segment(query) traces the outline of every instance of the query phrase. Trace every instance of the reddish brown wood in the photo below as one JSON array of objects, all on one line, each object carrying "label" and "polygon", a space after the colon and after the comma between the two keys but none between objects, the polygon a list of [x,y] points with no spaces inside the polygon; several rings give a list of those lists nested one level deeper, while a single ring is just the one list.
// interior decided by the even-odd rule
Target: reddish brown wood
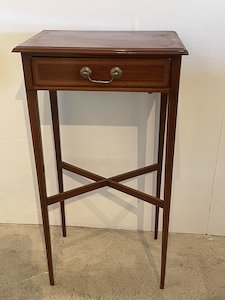
[{"label": "reddish brown wood", "polygon": [[[55,149],[57,170],[58,182],[59,191],[61,194],[64,190],[63,185],[63,177],[62,168],[60,164],[60,163],[62,159],[61,152],[60,133],[59,124],[58,105],[57,92],[55,91],[51,91],[49,92],[50,98],[51,110],[52,116],[53,132]],[[62,223],[62,232],[64,237],[66,237],[66,231],[65,210],[65,204],[63,200],[62,202],[60,202],[61,215]]]},{"label": "reddish brown wood", "polygon": [[[159,131],[158,150],[158,159],[157,159],[159,166],[157,173],[156,193],[156,197],[160,198],[161,187],[162,169],[163,155],[164,143],[165,131],[166,113],[167,101],[168,95],[162,93],[161,96],[160,112],[159,125]],[[155,231],[154,238],[157,239],[158,235],[158,231],[159,211],[159,207],[156,206],[155,217]]]},{"label": "reddish brown wood", "polygon": [[143,57],[143,55],[161,55],[159,56],[168,55],[183,55],[188,53],[175,31],[168,31],[79,31],[57,30],[45,30],[34,36],[12,50],[16,52],[45,54],[48,53],[55,54],[67,54],[87,56],[97,55],[103,57],[108,55],[113,56],[113,55],[128,56],[134,57],[134,55],[139,55]]},{"label": "reddish brown wood", "polygon": [[112,180],[108,179],[107,185],[113,188],[130,195],[134,197],[136,197],[144,201],[160,207],[163,207],[164,203],[165,202],[160,199],[155,197],[134,189],[119,183]]},{"label": "reddish brown wood", "polygon": [[134,170],[135,171],[131,171],[118,175],[114,176],[110,178],[109,179],[116,182],[124,181],[125,180],[138,176],[151,172],[157,171],[158,169],[158,164],[154,164],[149,166],[148,166]]},{"label": "reddish brown wood", "polygon": [[67,191],[62,193],[57,194],[47,198],[47,202],[49,206],[50,205],[56,203],[60,201],[63,201],[69,198],[89,192],[103,187],[108,185],[107,179],[103,179],[93,183]]},{"label": "reddish brown wood", "polygon": [[104,177],[97,175],[89,171],[87,171],[83,169],[72,165],[68,163],[64,162],[61,161],[60,164],[61,168],[62,168],[69,171],[85,177],[95,181],[100,181],[98,180],[106,179]]},{"label": "reddish brown wood", "polygon": [[166,148],[165,161],[165,172],[164,195],[164,201],[163,220],[162,243],[161,273],[160,288],[163,289],[165,282],[165,275],[167,255],[168,236],[169,222],[170,209],[171,195],[172,181],[173,167],[174,149],[175,141],[176,125],[177,111],[178,99],[179,81],[180,75],[181,57],[179,57],[175,59],[174,58],[172,63],[171,84],[171,93],[169,94],[167,124]]},{"label": "reddish brown wood", "polygon": [[[84,58],[39,58],[32,58],[32,64],[34,84],[37,88],[48,87],[54,88],[59,86],[74,88],[82,88],[87,87],[91,88],[99,86],[105,89],[115,87],[120,88],[124,88],[128,86],[131,88],[169,87],[170,71],[170,59],[112,59],[98,58],[100,59]],[[96,80],[111,80],[110,70],[115,67],[119,67],[123,71],[121,78],[118,79],[109,84],[99,84],[93,83],[82,77],[80,73],[81,67],[89,67],[92,71],[92,77]]]},{"label": "reddish brown wood", "polygon": [[155,92],[159,92],[168,93],[170,90],[170,88],[151,87],[140,87],[142,88],[136,87],[128,87],[130,86],[122,87],[114,87],[110,85],[103,85],[98,84],[98,85],[92,87],[90,86],[85,87],[67,86],[53,86],[55,87],[49,86],[41,86],[43,87],[33,85],[34,90],[49,90],[49,89],[53,90],[80,91],[108,91],[129,92],[151,92],[149,93]]},{"label": "reddish brown wood", "polygon": [[[155,239],[158,232],[158,218],[159,206],[163,209],[162,253],[161,266],[161,274],[160,287],[164,288],[167,251],[172,178],[176,122],[181,56],[188,53],[176,33],[171,31],[157,32],[108,32],[74,31],[44,31],[16,47],[13,51],[22,53],[28,105],[37,173],[46,247],[50,284],[54,285],[48,212],[48,206],[54,203],[61,202],[63,228],[65,228],[65,221],[64,200],[102,187],[108,186],[152,204],[156,205]],[[56,89],[67,90],[120,91],[161,92],[162,96],[160,118],[158,160],[156,164],[114,176],[108,179],[62,161],[60,144],[59,125]],[[59,193],[47,198],[39,115],[37,95],[37,89],[45,89],[50,90],[50,98],[51,104],[59,189]],[[153,171],[157,171],[157,189],[155,197],[128,187],[118,182]],[[107,85],[91,83],[80,77],[79,71],[82,66],[90,66],[93,70],[93,78],[99,80],[109,80],[109,72],[112,67],[119,66],[125,71],[119,81],[114,81]],[[62,168],[67,170],[96,181],[96,182],[68,191],[63,191]],[[160,199],[160,195],[165,127],[167,94],[168,96],[168,108],[166,142],[164,193],[164,201]]]},{"label": "reddish brown wood", "polygon": [[43,152],[42,148],[41,133],[39,113],[37,97],[37,92],[35,91],[29,90],[31,70],[30,67],[30,57],[23,57],[23,65],[25,77],[25,81],[27,98],[28,109],[31,129],[34,151],[35,160],[39,191],[43,224],[45,241],[47,258],[48,267],[50,284],[54,286],[54,279],[52,259],[51,246],[50,234],[49,223],[47,200],[46,184],[44,166]]},{"label": "reddish brown wood", "polygon": [[[159,170],[158,169],[158,164],[155,164],[148,166],[131,171],[124,173],[108,178],[108,179],[112,180],[116,182],[122,181],[138,176],[151,172]],[[76,166],[74,166],[68,163],[60,161],[59,163],[61,167],[61,168],[65,169],[69,171],[85,177],[91,179],[95,181],[98,181],[106,178],[103,177],[95,174],[89,171],[87,171],[83,169]]]},{"label": "reddish brown wood", "polygon": [[48,213],[47,200],[46,188],[44,168],[44,163],[42,150],[41,135],[38,107],[37,98],[37,91],[31,91],[27,90],[27,98],[31,129],[33,140],[33,146],[35,150],[34,152],[35,156],[36,167],[38,182],[41,207],[43,223],[44,232],[46,249],[49,274],[50,285],[54,285],[54,279],[52,259],[51,246],[50,234]]},{"label": "reddish brown wood", "polygon": [[108,179],[72,165],[61,161],[59,164],[61,168],[62,168],[74,173],[96,181],[96,182],[82,187],[76,188],[72,190],[55,195],[48,198],[48,205],[50,205],[69,198],[75,196],[82,194],[86,192],[94,190],[105,186],[109,186],[116,189],[133,196],[142,199],[142,200],[160,207],[163,207],[163,201],[156,197],[151,196],[142,192],[138,191],[118,183],[120,181],[126,180],[141,175],[158,170],[158,164],[155,164],[145,167],[108,178]]}]

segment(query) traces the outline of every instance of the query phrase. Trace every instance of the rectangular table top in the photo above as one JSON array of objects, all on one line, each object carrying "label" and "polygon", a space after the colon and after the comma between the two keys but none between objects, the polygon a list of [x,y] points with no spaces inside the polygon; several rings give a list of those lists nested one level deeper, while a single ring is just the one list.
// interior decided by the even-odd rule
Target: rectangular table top
[{"label": "rectangular table top", "polygon": [[178,36],[176,32],[172,31],[84,31],[62,30],[44,30],[13,49],[14,52],[31,53],[54,53],[52,54],[61,53],[67,53],[82,55],[94,55],[104,53],[104,54],[113,55],[117,54],[122,55],[132,54],[139,55],[183,55],[188,53]]}]

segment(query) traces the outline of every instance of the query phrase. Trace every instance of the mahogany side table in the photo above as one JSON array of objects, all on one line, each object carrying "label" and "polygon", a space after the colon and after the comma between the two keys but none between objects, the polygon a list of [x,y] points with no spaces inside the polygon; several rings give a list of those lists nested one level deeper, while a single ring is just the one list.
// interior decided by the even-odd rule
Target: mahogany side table
[{"label": "mahogany side table", "polygon": [[[38,182],[42,214],[50,284],[54,286],[54,281],[49,224],[48,206],[60,201],[61,211],[63,236],[66,236],[66,228],[64,200],[105,186],[113,188],[152,204],[156,206],[155,219],[155,240],[158,234],[159,207],[163,210],[162,250],[161,263],[161,273],[160,288],[164,288],[167,250],[172,178],[174,149],[181,57],[188,53],[176,33],[169,31],[142,31],[136,32],[130,31],[57,31],[43,31],[13,49],[14,52],[21,52],[25,81],[30,122]],[[72,165],[62,160],[61,152],[57,95],[57,90],[110,91],[150,92],[161,92],[158,149],[158,157],[157,162],[151,165],[108,178],[103,177]],[[46,185],[37,94],[37,90],[49,90],[52,117],[59,192],[55,195],[47,197]],[[157,175],[156,196],[152,196],[121,184],[121,181],[154,171]],[[96,182],[64,192],[63,184],[63,170],[67,170],[96,181]],[[162,178],[164,139],[165,141],[165,166],[164,197],[160,200],[161,176]]]}]

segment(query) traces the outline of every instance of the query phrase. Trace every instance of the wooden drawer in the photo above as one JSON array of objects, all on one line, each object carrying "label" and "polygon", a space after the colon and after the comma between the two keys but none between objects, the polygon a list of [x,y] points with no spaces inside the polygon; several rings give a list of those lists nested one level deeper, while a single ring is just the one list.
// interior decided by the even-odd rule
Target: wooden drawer
[{"label": "wooden drawer", "polygon": [[[170,67],[171,61],[168,59],[116,59],[96,58],[98,59],[90,58],[62,58],[32,57],[32,67],[34,86],[42,88],[68,88],[94,89],[103,88],[107,89],[114,88],[119,88],[123,89],[130,88],[146,88],[169,87],[170,83]],[[98,83],[93,83],[81,76],[80,71],[82,67],[89,67],[92,71],[91,78],[95,80],[111,80],[110,70],[115,67],[119,67],[122,71],[122,75],[119,79],[115,80],[108,84]]]}]

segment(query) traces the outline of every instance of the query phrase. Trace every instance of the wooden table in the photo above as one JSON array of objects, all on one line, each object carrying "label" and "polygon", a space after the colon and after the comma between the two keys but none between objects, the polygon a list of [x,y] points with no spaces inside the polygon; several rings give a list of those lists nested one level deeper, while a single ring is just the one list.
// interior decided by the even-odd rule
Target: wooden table
[{"label": "wooden table", "polygon": [[[30,122],[35,158],[43,222],[50,284],[54,286],[54,281],[49,224],[48,206],[60,201],[62,221],[63,236],[66,236],[66,228],[64,200],[105,186],[111,187],[147,202],[156,206],[155,219],[155,240],[158,234],[159,207],[163,209],[162,253],[161,262],[161,276],[160,287],[164,288],[168,238],[168,233],[173,164],[178,94],[181,60],[181,56],[188,53],[176,33],[169,31],[116,32],[98,31],[56,31],[43,31],[13,49],[14,52],[21,52],[22,57]],[[106,178],[67,163],[62,160],[61,153],[57,96],[57,90],[111,91],[150,92],[161,92],[161,101],[159,127],[158,154],[157,162],[151,165],[115,176]],[[58,179],[59,193],[49,197],[47,196],[39,113],[38,108],[37,90],[49,90],[53,127]],[[157,173],[157,179],[156,196],[152,196],[121,184],[121,181],[154,171]],[[64,192],[63,184],[63,170],[67,170],[96,181],[96,182]],[[165,165],[164,198],[160,199],[161,180],[163,164],[164,140],[165,140]],[[166,125],[166,139],[164,138]]]}]

